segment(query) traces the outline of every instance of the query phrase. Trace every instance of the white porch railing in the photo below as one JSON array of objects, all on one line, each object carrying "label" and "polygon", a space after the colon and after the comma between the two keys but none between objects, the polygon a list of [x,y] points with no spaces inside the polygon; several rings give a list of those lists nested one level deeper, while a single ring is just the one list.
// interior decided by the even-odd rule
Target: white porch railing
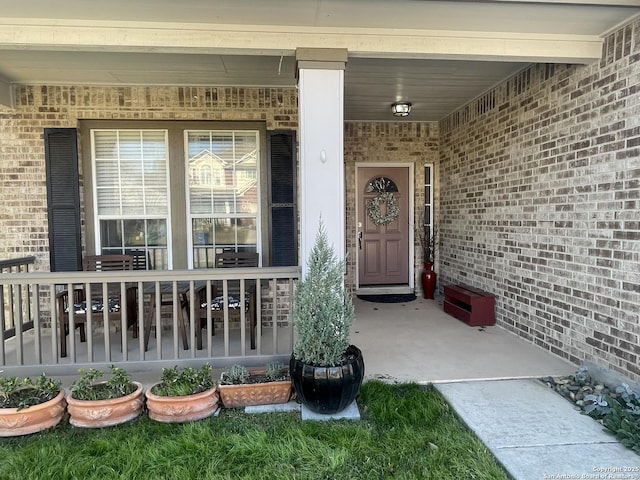
[{"label": "white porch railing", "polygon": [[[0,291],[4,292],[2,312],[10,304],[15,334],[10,339],[5,335],[0,343],[0,365],[5,374],[33,375],[42,372],[46,365],[46,372],[75,373],[80,366],[118,364],[159,367],[180,364],[195,364],[200,358],[221,366],[233,363],[262,364],[271,359],[286,360],[292,352],[293,328],[289,316],[289,297],[300,274],[299,267],[274,267],[269,268],[204,269],[200,270],[75,272],[12,272],[0,274]],[[250,299],[255,313],[255,334],[251,333],[250,309],[246,308]],[[221,301],[223,295],[228,299],[230,294],[235,300]]]},{"label": "white porch railing", "polygon": [[[24,287],[11,285],[6,288],[0,284],[0,301],[2,304],[0,310],[0,324],[2,327],[2,339],[13,337],[16,332],[16,323],[20,324],[17,328],[27,329],[33,327],[33,319],[30,310],[28,285]],[[0,274],[11,273],[28,272],[35,261],[35,256],[26,257],[8,260],[0,261]]]}]

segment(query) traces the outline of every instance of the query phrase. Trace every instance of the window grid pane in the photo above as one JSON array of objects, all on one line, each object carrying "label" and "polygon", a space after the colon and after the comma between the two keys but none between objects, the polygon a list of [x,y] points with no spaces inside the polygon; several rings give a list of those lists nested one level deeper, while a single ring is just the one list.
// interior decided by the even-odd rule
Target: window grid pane
[{"label": "window grid pane", "polygon": [[429,164],[424,166],[424,195],[425,199],[424,210],[424,233],[430,236],[433,232],[433,186],[432,165]]},{"label": "window grid pane", "polygon": [[103,253],[140,254],[146,257],[147,263],[151,262],[150,268],[168,268],[167,232],[168,218],[168,201],[169,197],[167,167],[168,162],[167,134],[165,130],[93,130],[91,134],[95,179],[95,196],[98,226],[99,249]]},{"label": "window grid pane", "polygon": [[193,268],[212,267],[215,253],[228,250],[241,251],[257,251],[257,227],[259,191],[258,178],[258,134],[254,131],[189,131],[186,135],[187,164],[189,184],[189,214],[191,221],[191,240],[193,247]]}]

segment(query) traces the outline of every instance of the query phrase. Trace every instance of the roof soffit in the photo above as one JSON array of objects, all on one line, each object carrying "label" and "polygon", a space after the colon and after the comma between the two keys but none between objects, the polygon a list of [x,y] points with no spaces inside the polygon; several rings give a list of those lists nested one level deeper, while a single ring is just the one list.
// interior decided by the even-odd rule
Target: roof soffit
[{"label": "roof soffit", "polygon": [[35,50],[182,53],[200,53],[293,56],[297,47],[348,49],[349,55],[365,58],[405,58],[520,61],[551,61],[561,63],[588,63],[599,58],[602,40],[598,36],[537,33],[487,32],[372,28],[298,27],[253,25],[178,24],[141,22],[97,22],[88,25],[86,21],[58,21],[53,23],[42,20],[0,18],[0,49],[24,49]]}]

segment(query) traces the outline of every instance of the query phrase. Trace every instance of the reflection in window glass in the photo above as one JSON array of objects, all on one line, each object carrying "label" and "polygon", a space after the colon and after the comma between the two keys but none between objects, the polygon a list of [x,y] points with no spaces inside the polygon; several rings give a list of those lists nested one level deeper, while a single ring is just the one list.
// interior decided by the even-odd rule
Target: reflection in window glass
[{"label": "reflection in window glass", "polygon": [[193,246],[193,268],[212,268],[215,253],[229,250],[236,251],[257,251],[258,245],[257,219],[259,214],[259,181],[258,162],[259,156],[258,131],[188,131],[186,135],[188,157],[187,162],[189,190],[188,194],[191,229],[191,242]]},{"label": "reflection in window glass", "polygon": [[210,245],[213,240],[213,226],[212,222],[210,218],[196,218],[191,222],[193,223],[192,230],[194,234],[193,241],[194,245]]},{"label": "reflection in window glass", "polygon": [[123,220],[124,229],[125,245],[128,246],[136,246],[145,245],[146,241],[146,229],[144,220]]},{"label": "reflection in window glass", "polygon": [[145,257],[146,269],[168,269],[167,234],[166,220],[160,219],[147,220],[143,219],[127,219],[125,220],[104,220],[100,221],[101,249],[102,254],[124,254]]},{"label": "reflection in window glass", "polygon": [[109,220],[107,221],[101,221],[101,243],[102,247],[122,247],[122,222],[117,220]]}]

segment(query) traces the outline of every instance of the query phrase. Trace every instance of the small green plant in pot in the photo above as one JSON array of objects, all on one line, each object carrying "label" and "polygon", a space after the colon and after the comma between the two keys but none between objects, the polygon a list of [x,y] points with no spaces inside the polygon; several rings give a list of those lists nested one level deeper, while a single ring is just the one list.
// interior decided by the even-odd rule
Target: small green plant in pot
[{"label": "small green plant in pot", "polygon": [[137,389],[136,383],[131,380],[129,375],[124,369],[111,365],[111,377],[106,381],[98,381],[104,376],[104,372],[92,368],[86,369],[80,369],[81,377],[72,384],[71,391],[72,397],[79,400],[91,401],[98,400],[105,400],[123,397],[132,393]]},{"label": "small green plant in pot", "polygon": [[239,365],[233,365],[228,371],[224,372],[221,377],[220,385],[236,385],[249,383],[251,375],[249,371],[245,366]]},{"label": "small green plant in pot", "polygon": [[72,384],[67,400],[70,417],[70,423],[75,426],[89,428],[98,428],[116,425],[132,420],[140,415],[144,402],[142,384],[132,381],[129,374],[123,369],[111,364],[110,369],[111,374],[109,379],[105,381],[100,381],[105,372],[91,368],[79,370],[81,377]]},{"label": "small green plant in pot", "polygon": [[53,380],[42,373],[35,381],[30,378],[4,377],[0,377],[0,408],[15,408],[20,410],[49,401],[58,396],[61,390],[61,382],[58,380]]},{"label": "small green plant in pot", "polygon": [[350,329],[354,316],[354,309],[350,293],[344,288],[344,275],[345,261],[339,261],[329,243],[325,229],[321,223],[310,255],[307,276],[298,283],[293,296],[292,313],[296,334],[293,353],[290,362],[290,372],[297,396],[301,403],[316,413],[330,414],[339,412],[349,406],[355,399],[359,391],[364,375],[364,361],[361,351],[349,342]]},{"label": "small green plant in pot", "polygon": [[291,380],[285,366],[279,362],[271,362],[265,368],[257,369],[249,369],[241,365],[234,365],[227,371],[222,373],[219,388],[220,396],[225,407],[230,408],[285,403],[289,401],[292,389]]},{"label": "small green plant in pot", "polygon": [[281,362],[272,362],[267,365],[265,371],[265,376],[268,382],[280,381],[285,380],[289,378],[288,371],[285,367]]},{"label": "small green plant in pot", "polygon": [[30,378],[0,377],[0,437],[24,435],[34,433],[56,425],[61,421],[66,405],[64,394],[60,381],[52,379],[43,374],[34,381]]},{"label": "small green plant in pot", "polygon": [[208,417],[216,411],[218,404],[217,386],[211,375],[212,366],[207,363],[198,369],[188,366],[181,370],[176,366],[169,368],[163,368],[161,380],[150,388],[146,393],[148,411],[151,419],[165,423],[181,423],[198,420]]}]

